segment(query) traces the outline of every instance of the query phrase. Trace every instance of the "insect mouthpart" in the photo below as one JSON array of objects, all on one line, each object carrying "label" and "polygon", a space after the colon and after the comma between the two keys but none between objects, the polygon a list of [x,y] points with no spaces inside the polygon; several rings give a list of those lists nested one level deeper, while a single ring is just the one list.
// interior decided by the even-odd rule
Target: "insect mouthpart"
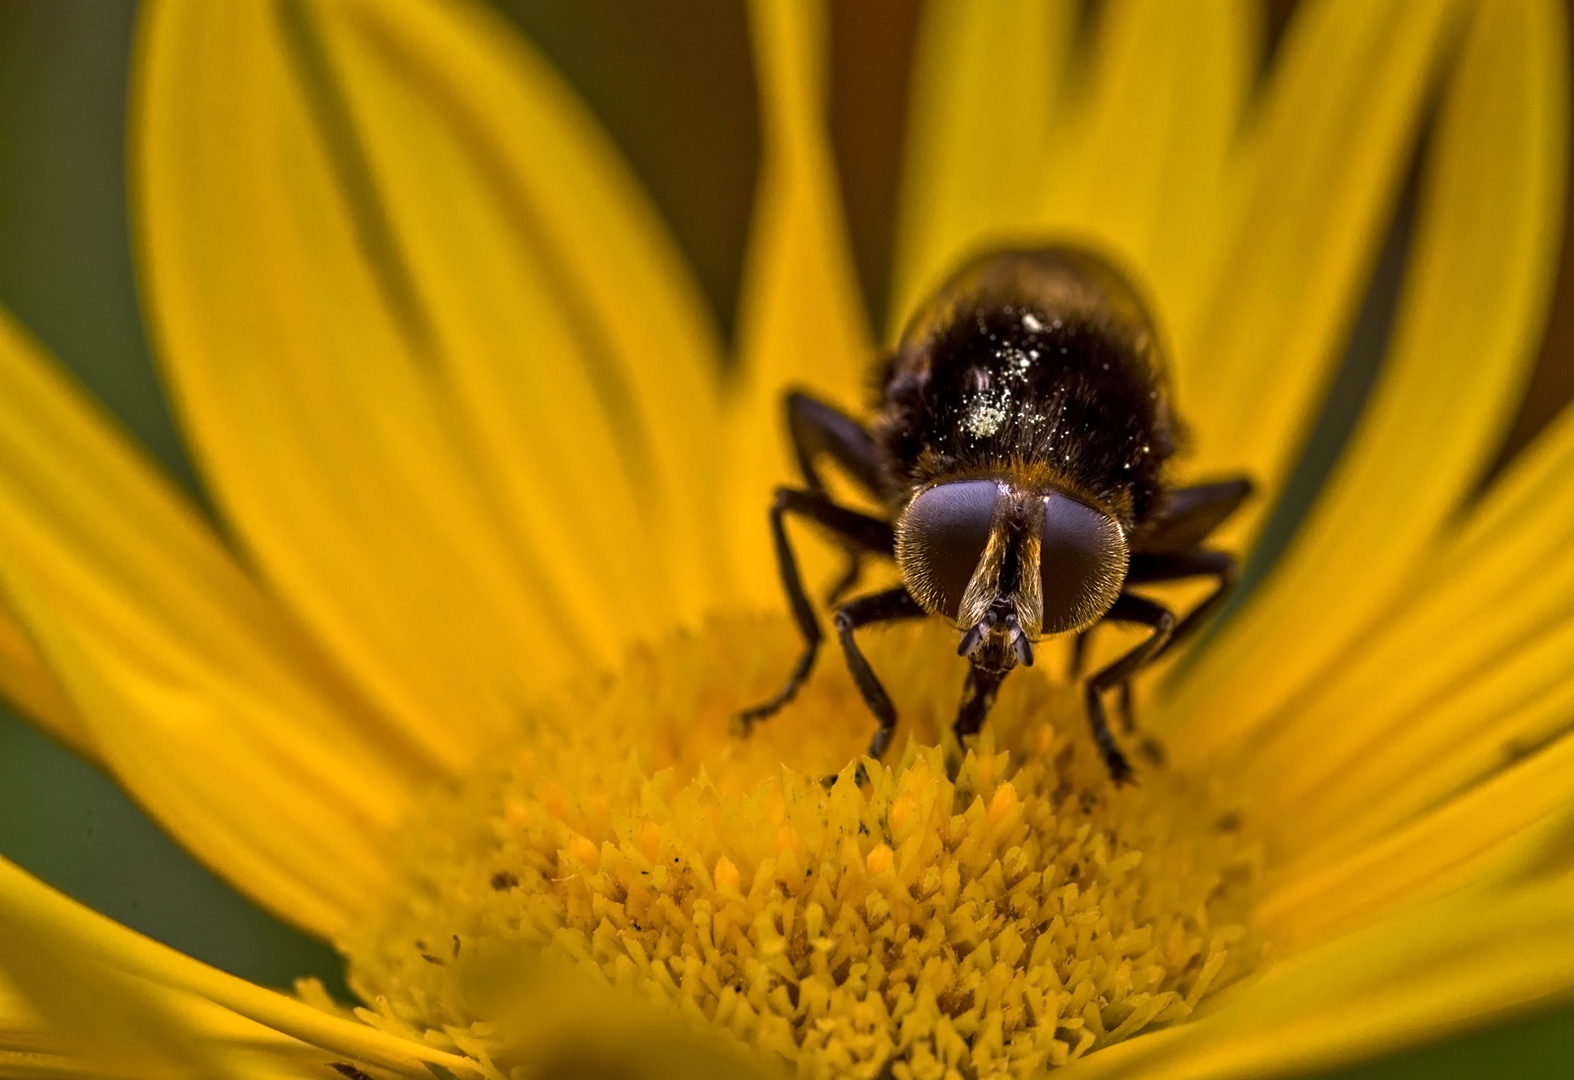
[{"label": "insect mouthpart", "polygon": [[952,617],[963,634],[957,651],[975,666],[1002,673],[1017,665],[1032,666],[1033,660],[1032,642],[1040,636],[1043,622],[1044,598],[1038,566],[1042,542],[1040,532],[1041,496],[1021,490],[1008,481],[999,481],[987,545],[976,563],[963,596]]},{"label": "insect mouthpart", "polygon": [[1032,666],[1034,658],[1030,640],[1020,625],[1016,613],[1003,598],[988,609],[982,619],[962,635],[957,654],[986,666],[988,658],[978,655],[990,636],[1003,637],[1017,663],[1023,666]]}]

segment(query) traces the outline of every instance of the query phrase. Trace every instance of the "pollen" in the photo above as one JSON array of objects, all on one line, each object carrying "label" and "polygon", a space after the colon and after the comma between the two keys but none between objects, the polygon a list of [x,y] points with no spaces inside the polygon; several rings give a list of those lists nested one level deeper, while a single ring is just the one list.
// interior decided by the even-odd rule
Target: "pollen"
[{"label": "pollen", "polygon": [[1206,780],[1148,766],[1138,787],[1114,788],[1087,735],[1075,692],[1034,669],[1007,681],[984,732],[960,746],[948,732],[966,667],[954,658],[954,630],[926,624],[869,636],[868,651],[904,718],[888,763],[861,757],[874,723],[835,654],[827,654],[797,700],[744,738],[730,718],[774,692],[794,653],[793,633],[783,621],[731,619],[638,652],[616,676],[562,689],[526,711],[516,745],[497,748],[466,782],[432,795],[426,815],[409,827],[401,857],[406,882],[345,934],[353,988],[378,1009],[374,1020],[482,1059],[506,1076],[511,1066],[507,983],[562,963],[734,1037],[806,1077],[1023,1078],[1157,1026],[1183,1022],[1205,997],[1251,970],[1259,947],[1245,928],[1259,860],[1248,823]]},{"label": "pollen", "polygon": [[968,407],[963,420],[963,429],[974,438],[984,438],[994,435],[1006,421],[1010,402],[1009,395],[1002,392],[997,394],[977,394]]}]

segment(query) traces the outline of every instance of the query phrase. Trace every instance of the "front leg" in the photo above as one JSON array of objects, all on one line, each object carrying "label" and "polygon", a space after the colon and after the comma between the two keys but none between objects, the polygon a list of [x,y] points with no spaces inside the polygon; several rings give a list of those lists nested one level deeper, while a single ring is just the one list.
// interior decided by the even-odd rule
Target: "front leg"
[{"label": "front leg", "polygon": [[824,492],[825,486],[815,466],[821,456],[829,457],[872,498],[882,501],[886,494],[879,446],[863,426],[856,420],[830,405],[796,390],[785,397],[785,405],[789,435],[801,474],[810,490]]},{"label": "front leg", "polygon": [[1226,552],[1202,548],[1170,553],[1133,553],[1126,581],[1131,584],[1152,583],[1199,577],[1213,577],[1216,583],[1213,592],[1186,615],[1174,629],[1169,639],[1154,658],[1164,655],[1189,638],[1226,600],[1237,578],[1237,562],[1234,556]]},{"label": "front leg", "polygon": [[977,734],[994,702],[1000,686],[1009,670],[984,669],[975,665],[969,669],[953,730],[959,742],[966,737]]},{"label": "front leg", "polygon": [[849,669],[864,700],[876,717],[879,725],[869,745],[868,755],[878,760],[883,756],[893,736],[897,718],[893,703],[856,643],[854,633],[858,628],[877,623],[924,618],[929,614],[915,601],[904,586],[853,600],[839,608],[835,616],[835,624]]},{"label": "front leg", "polygon": [[812,669],[822,637],[822,632],[803,586],[796,558],[785,528],[785,519],[788,514],[804,517],[824,527],[854,549],[894,557],[894,533],[890,523],[837,505],[824,492],[779,487],[771,506],[770,521],[781,580],[794,617],[804,641],[804,649],[782,689],[770,701],[743,711],[738,717],[745,734],[755,722],[773,714],[793,699]]},{"label": "front leg", "polygon": [[1232,515],[1253,491],[1253,483],[1244,477],[1170,490],[1163,495],[1150,520],[1131,537],[1133,553],[1152,552],[1184,552],[1196,548],[1220,525]]},{"label": "front leg", "polygon": [[[832,406],[807,394],[795,391],[787,395],[784,402],[790,439],[800,472],[809,490],[822,493],[826,490],[816,462],[827,457],[871,498],[882,502],[886,495],[880,448],[868,431],[856,420]],[[828,592],[827,604],[834,605],[855,587],[861,575],[862,563],[859,549],[850,544],[843,544],[848,559],[844,572]]]},{"label": "front leg", "polygon": [[1104,617],[1108,621],[1136,623],[1152,627],[1150,636],[1123,656],[1092,676],[1086,684],[1086,705],[1093,736],[1113,781],[1117,786],[1132,779],[1132,770],[1109,728],[1101,694],[1114,687],[1126,685],[1164,646],[1175,628],[1176,620],[1172,612],[1153,601],[1130,593],[1122,593]]}]

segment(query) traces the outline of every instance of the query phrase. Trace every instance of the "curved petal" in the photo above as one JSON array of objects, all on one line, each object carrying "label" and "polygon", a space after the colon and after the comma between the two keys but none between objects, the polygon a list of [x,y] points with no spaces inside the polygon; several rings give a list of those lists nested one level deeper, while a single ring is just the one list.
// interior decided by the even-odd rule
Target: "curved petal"
[{"label": "curved petal", "polygon": [[862,309],[824,118],[826,19],[820,1],[786,4],[758,0],[750,6],[751,28],[760,87],[763,144],[760,177],[740,299],[740,372],[729,407],[726,471],[727,548],[737,567],[735,601],[760,604],[777,603],[777,590],[765,511],[772,488],[795,475],[780,426],[781,397],[787,386],[798,384],[841,406],[857,410],[863,376],[874,354]]},{"label": "curved petal", "polygon": [[[138,983],[62,942],[46,928],[29,927],[30,934],[9,933],[0,942],[0,972],[16,985],[36,1018],[33,1027],[12,1037],[34,1059],[24,1076],[73,1075],[103,1078],[214,1077],[221,1080],[264,1075],[261,1070],[249,1069],[233,1054],[184,1025],[168,991]],[[0,1076],[6,1075],[6,1053],[0,1050]],[[0,1046],[11,1040],[0,1033]]]},{"label": "curved petal", "polygon": [[[621,997],[578,973],[509,962],[509,991],[490,1002],[496,1018],[485,1026],[416,1032],[386,1014],[360,1009],[358,1022],[324,999],[322,1009],[225,974],[148,940],[75,904],[0,860],[0,1076],[6,1076],[7,1018],[27,1023],[4,993],[7,975],[43,1018],[70,1033],[69,1041],[21,1029],[16,1040],[34,1051],[58,1051],[47,1060],[61,1075],[136,1076],[326,1076],[336,1060],[414,1078],[497,1079],[504,1075],[615,1075],[663,1080],[696,1076],[756,1080],[770,1071],[756,1058],[636,999]],[[131,1070],[121,1052],[128,1049],[151,1058],[152,1069]],[[201,1071],[182,1067],[188,1057],[214,1063]],[[70,1070],[84,1059],[105,1069]]]},{"label": "curved petal", "polygon": [[[214,1022],[226,1023],[202,1002],[126,973],[72,937],[67,927],[35,910],[20,912],[29,894],[47,891],[8,864],[2,864],[0,878],[22,890],[23,905],[9,895],[0,900],[0,991],[0,1032],[0,1076],[11,1075],[12,1054],[19,1074],[30,1078],[53,1075],[106,1078],[204,1077],[227,1078],[283,1076],[285,1070],[250,1058],[241,1048],[251,1050],[273,1033],[238,1018],[228,1017],[229,1039],[215,1039]],[[67,902],[55,895],[59,907]]]},{"label": "curved petal", "polygon": [[1075,0],[1027,0],[982,4],[967,0],[938,0],[923,5],[913,56],[897,222],[888,330],[897,333],[913,309],[963,260],[995,237],[1019,243],[1024,226],[1039,217],[1046,154],[1065,103],[1061,99],[1079,8]]},{"label": "curved petal", "polygon": [[925,10],[915,59],[895,277],[893,326],[961,260],[982,248],[1066,237],[1108,251],[1143,277],[1169,325],[1187,325],[1218,254],[1229,154],[1250,83],[1255,42],[1253,8],[1236,0],[1180,6],[1153,0],[1127,0],[1105,6],[1088,56],[1073,66],[1070,55],[1077,31],[1076,4],[931,4]]},{"label": "curved petal", "polygon": [[[1223,250],[1233,151],[1254,73],[1258,22],[1255,6],[1236,0],[1176,5],[1162,0],[1125,0],[1105,7],[1074,117],[1046,148],[1046,182],[1040,182],[1032,222],[1036,228],[1084,239],[1129,264],[1150,291],[1161,322],[1177,341],[1187,341],[1206,287],[1212,283]],[[1177,354],[1177,365],[1196,359]]]},{"label": "curved petal", "polygon": [[81,720],[101,761],[165,829],[237,886],[302,927],[327,935],[384,875],[383,836],[427,773],[421,758],[386,733],[384,721],[334,679],[326,665],[287,617],[254,586],[188,505],[91,409],[8,320],[0,320],[0,585]]},{"label": "curved petal", "polygon": [[1220,1080],[1308,1073],[1458,1032],[1563,996],[1574,983],[1574,889],[1566,876],[1509,890],[1471,889],[1404,912],[1274,964],[1265,974],[1218,998],[1205,1017],[1103,1050],[1078,1063],[1074,1074],[1081,1078],[1140,1077],[1144,1080]]},{"label": "curved petal", "polygon": [[[329,1053],[279,1033],[190,994],[176,993],[121,974],[69,951],[65,963],[79,979],[73,1001],[67,1001],[49,1025],[18,995],[12,998],[0,987],[0,1078],[7,1080],[141,1080],[145,1077],[236,1075],[248,1077],[321,1078],[332,1062]],[[105,1025],[105,1017],[85,1015],[93,1010],[112,1011],[122,1024],[151,1012],[161,1037],[148,1051],[120,1054],[112,1039],[97,1033]],[[213,1072],[181,1072],[178,1061],[192,1058],[217,1064]],[[174,1053],[159,1054],[158,1043],[174,1043]],[[59,964],[60,951],[52,949],[44,960]],[[91,986],[91,996],[80,993],[82,986]],[[151,1056],[153,1069],[144,1068]]]},{"label": "curved petal", "polygon": [[134,125],[137,222],[153,325],[180,409],[227,516],[270,578],[371,695],[437,760],[457,767],[484,738],[511,725],[529,688],[585,662],[612,660],[626,641],[699,611],[720,586],[706,472],[713,462],[716,350],[692,284],[634,183],[572,96],[529,49],[477,6],[410,3],[152,4],[141,33]]},{"label": "curved petal", "polygon": [[1265,931],[1286,942],[1314,940],[1339,927],[1351,925],[1460,888],[1518,878],[1527,858],[1569,833],[1569,793],[1574,784],[1574,744],[1565,739],[1541,753],[1492,773],[1381,832],[1377,837],[1355,837],[1333,851],[1312,852],[1304,858],[1275,866],[1258,917]]},{"label": "curved petal", "polygon": [[323,40],[339,73],[361,145],[436,332],[448,343],[460,406],[482,426],[491,472],[555,558],[572,553],[585,580],[555,578],[564,592],[629,601],[620,624],[659,630],[675,619],[695,620],[722,588],[713,486],[722,357],[697,285],[643,191],[583,106],[539,56],[476,5],[378,1],[321,11]]},{"label": "curved petal", "polygon": [[93,747],[90,733],[24,627],[16,621],[14,614],[0,605],[0,694],[43,730],[88,759],[96,761],[97,753]]},{"label": "curved petal", "polygon": [[[70,900],[0,858],[0,970],[45,1021],[61,1022],[72,1034],[85,1033],[80,1045],[65,1048],[73,1054],[97,1051],[113,1054],[124,1048],[172,1057],[177,1067],[195,1058],[226,1066],[235,1056],[211,1039],[215,1026],[222,1032],[249,1031],[254,1039],[267,1037],[245,1021],[326,1051],[407,1074],[430,1075],[424,1067],[428,1062],[462,1078],[480,1077],[475,1062],[324,1012],[295,999],[219,971],[150,940]],[[175,1075],[215,1075],[215,1071],[183,1070]],[[203,1007],[203,1003],[223,1009],[228,1017]],[[102,1032],[79,1025],[104,1024]]]},{"label": "curved petal", "polygon": [[[1518,470],[1492,504],[1428,559],[1412,578],[1413,600],[1367,628],[1294,705],[1309,721],[1282,730],[1253,755],[1254,763],[1276,777],[1266,814],[1281,806],[1301,806],[1280,836],[1283,843],[1306,856],[1315,845],[1344,845],[1381,832],[1534,753],[1566,732],[1574,689],[1568,658],[1574,651],[1574,515],[1565,496],[1574,480],[1574,421],[1574,415],[1561,420],[1546,443],[1532,450],[1533,468]],[[1487,521],[1506,505],[1516,508],[1516,527],[1499,536]],[[1340,727],[1326,722],[1334,716],[1356,715],[1363,723]],[[1316,789],[1316,804],[1302,801]],[[1529,471],[1539,482],[1525,483]]]},{"label": "curved petal", "polygon": [[1327,722],[1296,709],[1295,697],[1326,674],[1346,644],[1392,609],[1410,603],[1405,580],[1472,488],[1496,449],[1534,357],[1555,271],[1566,167],[1568,73],[1562,8],[1547,0],[1527,0],[1479,7],[1438,118],[1408,276],[1385,369],[1348,448],[1283,560],[1192,670],[1170,713],[1206,719],[1187,725],[1174,750],[1188,760],[1292,729],[1306,748],[1321,745]]},{"label": "curved petal", "polygon": [[1426,111],[1428,93],[1455,37],[1463,0],[1416,4],[1374,4],[1347,0],[1300,7],[1244,137],[1229,200],[1236,209],[1221,230],[1223,249],[1196,318],[1177,328],[1177,398],[1180,413],[1199,435],[1188,467],[1199,473],[1248,472],[1270,492],[1280,484],[1313,418],[1362,297]]},{"label": "curved petal", "polygon": [[[1314,753],[1306,730],[1288,730],[1253,757],[1252,767],[1276,778],[1261,811],[1282,854],[1268,916],[1307,930],[1429,883],[1448,879],[1510,839],[1537,828],[1564,809],[1574,788],[1574,741],[1568,737],[1574,690],[1568,659],[1574,647],[1574,507],[1564,495],[1574,483],[1574,413],[1566,413],[1514,465],[1460,529],[1415,575],[1415,601],[1371,628],[1297,705],[1319,731]],[[1360,725],[1334,723],[1334,717],[1361,716]]]}]

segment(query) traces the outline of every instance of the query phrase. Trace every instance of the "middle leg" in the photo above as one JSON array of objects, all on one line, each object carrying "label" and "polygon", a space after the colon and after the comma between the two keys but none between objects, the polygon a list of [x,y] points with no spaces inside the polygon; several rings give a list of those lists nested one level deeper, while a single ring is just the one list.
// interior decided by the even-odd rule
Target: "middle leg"
[{"label": "middle leg", "polygon": [[965,737],[977,734],[993,704],[999,688],[1009,670],[996,670],[970,666],[953,730],[959,742]]},{"label": "middle leg", "polygon": [[1141,624],[1152,628],[1150,636],[1124,655],[1092,676],[1085,685],[1086,705],[1093,736],[1113,781],[1119,785],[1132,779],[1132,769],[1110,731],[1102,698],[1103,693],[1112,688],[1126,685],[1165,645],[1176,625],[1175,615],[1157,602],[1129,593],[1123,593],[1105,616],[1105,620]]},{"label": "middle leg", "polygon": [[1201,547],[1178,552],[1138,553],[1133,555],[1126,580],[1131,584],[1155,583],[1210,576],[1215,580],[1215,589],[1180,620],[1158,655],[1166,654],[1193,635],[1223,604],[1233,587],[1237,576],[1237,562],[1233,555],[1226,552]]},{"label": "middle leg", "polygon": [[894,551],[894,537],[889,523],[839,506],[821,492],[783,487],[778,489],[770,511],[770,522],[779,571],[788,602],[803,639],[803,650],[781,690],[770,700],[741,712],[737,719],[745,735],[756,722],[776,713],[794,697],[811,672],[822,637],[821,629],[802,582],[795,553],[785,528],[786,515],[805,517],[827,529],[847,543],[869,551],[887,555]]},{"label": "middle leg", "polygon": [[[810,491],[825,495],[827,490],[816,464],[820,458],[829,458],[870,497],[880,500],[885,493],[885,482],[881,467],[880,449],[870,434],[858,421],[830,405],[802,392],[791,392],[784,400],[789,435],[802,477]],[[843,541],[846,565],[843,573],[827,593],[827,604],[834,606],[857,585],[862,573],[864,553],[857,545]]]},{"label": "middle leg", "polygon": [[[1149,660],[1155,660],[1169,653],[1199,630],[1210,616],[1220,608],[1232,589],[1237,573],[1236,559],[1228,553],[1207,548],[1196,548],[1177,552],[1137,553],[1133,555],[1127,578],[1129,584],[1159,583],[1198,577],[1214,577],[1216,584],[1215,589],[1179,621],[1162,647]],[[1085,662],[1088,641],[1097,628],[1097,624],[1076,634],[1072,647],[1070,672],[1073,680],[1080,678]],[[1128,680],[1119,685],[1122,728],[1128,736],[1136,731],[1132,689]]]}]

